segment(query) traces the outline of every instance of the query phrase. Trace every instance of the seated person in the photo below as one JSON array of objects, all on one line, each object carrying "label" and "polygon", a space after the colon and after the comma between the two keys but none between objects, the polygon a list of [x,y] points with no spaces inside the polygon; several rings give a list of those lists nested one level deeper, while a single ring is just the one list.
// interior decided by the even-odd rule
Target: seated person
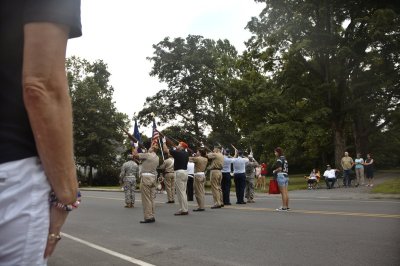
[{"label": "seated person", "polygon": [[320,174],[318,173],[320,172],[315,169],[314,168],[308,177],[306,176],[307,181],[308,185],[308,189],[314,189],[319,180]]},{"label": "seated person", "polygon": [[333,188],[336,181],[336,169],[331,169],[331,166],[329,165],[327,165],[327,169],[324,173],[323,175],[325,179],[326,184],[328,189],[332,189]]}]

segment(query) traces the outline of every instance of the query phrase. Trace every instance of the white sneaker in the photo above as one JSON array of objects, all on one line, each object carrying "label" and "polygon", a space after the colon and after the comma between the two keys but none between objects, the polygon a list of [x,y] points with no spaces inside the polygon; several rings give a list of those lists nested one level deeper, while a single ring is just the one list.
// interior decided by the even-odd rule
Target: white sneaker
[{"label": "white sneaker", "polygon": [[281,208],[277,208],[276,211],[287,211],[287,208],[279,207]]}]

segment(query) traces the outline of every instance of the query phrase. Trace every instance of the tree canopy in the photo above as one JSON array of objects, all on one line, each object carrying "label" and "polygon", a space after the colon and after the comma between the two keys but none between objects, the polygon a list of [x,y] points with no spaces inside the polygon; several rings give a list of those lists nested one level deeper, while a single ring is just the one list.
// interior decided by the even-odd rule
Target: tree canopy
[{"label": "tree canopy", "polygon": [[91,182],[92,174],[92,168],[100,169],[112,166],[117,160],[117,155],[120,155],[125,149],[122,144],[125,138],[120,128],[126,128],[129,124],[127,116],[118,112],[112,99],[114,89],[108,84],[110,74],[107,69],[107,65],[103,61],[99,60],[91,63],[84,59],[73,57],[67,59],[66,63],[73,108],[75,153],[77,163],[82,166],[90,168],[89,183]]},{"label": "tree canopy", "polygon": [[209,128],[208,141],[225,145],[236,143],[253,149],[257,155],[264,159],[271,158],[273,147],[283,146],[296,167],[311,167],[333,162],[337,166],[346,149],[354,156],[356,152],[366,153],[379,149],[376,141],[384,137],[392,142],[386,150],[399,151],[398,126],[400,94],[399,85],[399,42],[400,26],[398,5],[383,1],[371,1],[255,0],[266,4],[259,17],[253,17],[246,26],[253,36],[246,42],[246,50],[240,56],[228,41],[215,41],[198,36],[189,35],[186,39],[177,38],[172,41],[168,38],[153,46],[155,54],[149,58],[154,64],[150,74],[167,83],[168,88],[149,98],[144,109],[139,115],[143,119],[153,111],[164,123],[174,121],[186,132],[201,135]]}]

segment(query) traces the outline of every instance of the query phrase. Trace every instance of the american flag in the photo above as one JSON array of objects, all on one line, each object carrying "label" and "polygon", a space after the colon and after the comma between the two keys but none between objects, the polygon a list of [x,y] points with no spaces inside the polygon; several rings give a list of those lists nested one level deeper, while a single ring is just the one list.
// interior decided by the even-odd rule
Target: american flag
[{"label": "american flag", "polygon": [[159,132],[157,130],[155,120],[153,120],[153,130],[152,139],[151,146],[158,146],[159,136]]}]

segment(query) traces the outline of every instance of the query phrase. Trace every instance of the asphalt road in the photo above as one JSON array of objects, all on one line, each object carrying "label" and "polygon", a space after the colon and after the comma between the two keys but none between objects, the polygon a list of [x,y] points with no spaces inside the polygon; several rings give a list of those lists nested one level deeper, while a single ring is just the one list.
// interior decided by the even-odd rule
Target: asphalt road
[{"label": "asphalt road", "polygon": [[[165,204],[166,198],[164,194],[157,194],[156,203],[156,222],[152,224],[139,224],[144,217],[139,193],[136,197],[136,205],[134,209],[124,209],[123,193],[117,192],[83,191],[83,201],[79,209],[72,212],[63,229],[63,237],[48,264],[49,266],[103,265],[275,265],[400,265],[400,199],[375,199],[351,196],[353,190],[325,190],[293,192],[289,194],[292,211],[287,213],[276,212],[275,208],[280,206],[280,195],[257,194],[256,204],[234,205],[214,210],[207,208],[206,212],[196,213],[190,212],[189,216],[174,216],[173,213],[179,208],[177,204]],[[208,195],[206,199],[209,206],[213,198]],[[189,202],[190,210],[196,207],[194,202]],[[233,194],[230,201],[235,202]]]}]

